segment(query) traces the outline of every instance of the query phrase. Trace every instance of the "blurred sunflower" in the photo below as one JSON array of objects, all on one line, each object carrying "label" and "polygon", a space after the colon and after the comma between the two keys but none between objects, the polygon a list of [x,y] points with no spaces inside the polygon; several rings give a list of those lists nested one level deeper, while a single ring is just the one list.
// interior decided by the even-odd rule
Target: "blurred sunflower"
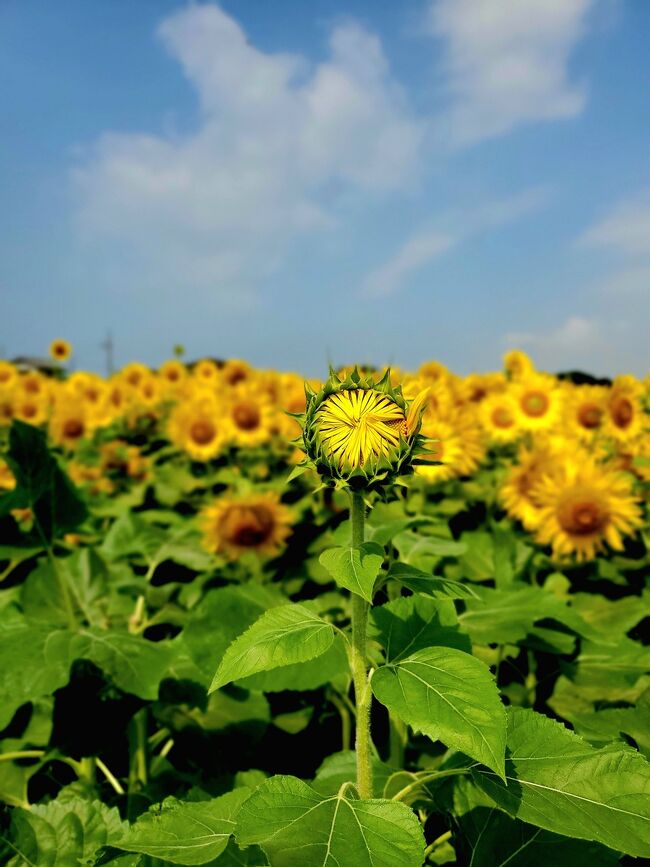
[{"label": "blurred sunflower", "polygon": [[158,374],[164,388],[173,392],[177,391],[179,387],[183,385],[187,379],[188,373],[187,369],[183,363],[176,359],[170,359],[163,363],[160,368]]},{"label": "blurred sunflower", "polygon": [[605,417],[607,390],[601,386],[586,385],[576,386],[567,385],[565,392],[564,421],[570,431],[581,439],[588,441],[593,439],[595,434],[601,430]]},{"label": "blurred sunflower", "polygon": [[149,368],[145,365],[138,362],[131,362],[122,369],[120,376],[124,383],[133,388],[136,388],[144,377],[150,374]]},{"label": "blurred sunflower", "polygon": [[221,378],[223,383],[227,386],[231,388],[251,378],[253,374],[253,370],[247,362],[237,359],[232,359],[225,362],[221,370]]},{"label": "blurred sunflower", "polygon": [[16,384],[18,380],[18,372],[15,366],[9,362],[0,359],[0,393],[13,388]]},{"label": "blurred sunflower", "polygon": [[94,495],[102,493],[108,494],[112,493],[114,486],[111,480],[104,475],[102,469],[98,466],[91,466],[75,461],[71,461],[67,467],[68,474],[74,484],[87,490]]},{"label": "blurred sunflower", "polygon": [[641,402],[641,384],[632,376],[618,376],[614,381],[607,397],[604,428],[608,435],[619,441],[628,441],[633,439],[641,432],[645,418]]},{"label": "blurred sunflower", "polygon": [[535,536],[540,544],[551,545],[554,558],[564,558],[574,555],[578,561],[592,560],[607,545],[619,552],[623,547],[623,536],[632,535],[642,522],[638,498],[633,495],[630,476],[596,464],[591,458],[585,458],[565,462],[560,473],[540,479],[535,488],[534,496],[539,506],[539,518]]},{"label": "blurred sunflower", "polygon": [[418,463],[415,473],[432,482],[441,482],[453,478],[471,475],[477,468],[485,454],[485,446],[483,434],[474,415],[469,409],[465,411],[459,410],[445,419],[439,418],[429,411],[425,412],[422,423],[421,434],[430,441],[425,444],[430,454],[422,454],[420,461],[442,462],[438,464]]},{"label": "blurred sunflower", "polygon": [[533,363],[529,356],[521,350],[516,349],[506,352],[503,358],[504,369],[510,380],[518,380],[534,372],[535,368]]},{"label": "blurred sunflower", "polygon": [[512,391],[518,409],[519,421],[522,427],[531,431],[546,430],[555,425],[559,420],[563,406],[563,393],[554,377],[546,374],[532,373],[523,377],[514,384]]},{"label": "blurred sunflower", "polygon": [[516,464],[512,465],[500,490],[500,497],[510,517],[520,521],[527,529],[532,530],[538,526],[540,519],[540,505],[536,493],[538,483],[545,477],[554,478],[560,471],[560,466],[563,459],[560,453],[547,445],[539,445],[535,448],[521,447],[518,452]]},{"label": "blurred sunflower", "polygon": [[219,381],[219,371],[215,362],[209,359],[202,359],[195,364],[192,371],[193,380],[197,385],[204,386],[209,386],[213,387],[217,385]]},{"label": "blurred sunflower", "polygon": [[57,362],[65,362],[71,357],[72,351],[72,347],[70,343],[63,339],[56,339],[50,343],[49,350],[50,357]]},{"label": "blurred sunflower", "polygon": [[489,396],[479,404],[479,417],[488,438],[492,443],[507,443],[515,441],[521,435],[521,429],[518,422],[517,406],[512,396],[505,392],[503,393],[495,393]]},{"label": "blurred sunflower", "polygon": [[58,396],[49,420],[49,435],[53,442],[66,448],[72,450],[76,449],[82,440],[89,436],[93,429],[92,425],[89,421],[84,403],[69,393],[63,393]]},{"label": "blurred sunflower", "polygon": [[43,424],[46,420],[48,415],[49,403],[46,395],[32,396],[24,393],[16,395],[13,405],[13,417],[29,424],[36,426]]},{"label": "blurred sunflower", "polygon": [[168,434],[171,442],[187,452],[195,461],[206,461],[212,459],[219,453],[230,437],[230,428],[223,416],[222,408],[215,398],[206,396],[198,396],[191,400],[179,404],[173,409],[168,422]]},{"label": "blurred sunflower", "polygon": [[204,508],[199,515],[199,520],[203,533],[203,545],[209,551],[223,554],[230,559],[236,559],[247,551],[264,556],[274,556],[279,552],[290,533],[292,515],[289,509],[281,503],[276,493],[262,493],[236,497],[222,496],[211,505]]},{"label": "blurred sunflower", "polygon": [[225,401],[224,413],[230,423],[235,444],[244,447],[252,447],[269,441],[272,435],[272,425],[274,417],[274,409],[268,398],[267,394],[243,385],[232,389]]}]

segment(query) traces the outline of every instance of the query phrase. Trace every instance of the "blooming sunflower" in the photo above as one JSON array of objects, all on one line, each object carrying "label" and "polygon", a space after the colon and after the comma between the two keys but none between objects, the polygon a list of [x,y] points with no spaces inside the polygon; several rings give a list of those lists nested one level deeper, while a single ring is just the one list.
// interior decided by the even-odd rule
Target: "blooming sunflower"
[{"label": "blooming sunflower", "polygon": [[641,403],[641,384],[632,376],[619,376],[614,381],[606,401],[605,429],[606,433],[618,441],[629,441],[638,436],[643,427],[644,415]]},{"label": "blooming sunflower", "polygon": [[513,387],[512,393],[517,405],[520,425],[531,431],[547,430],[555,425],[559,419],[563,406],[563,393],[554,377],[546,374],[534,373],[522,377]]},{"label": "blooming sunflower", "polygon": [[245,361],[238,359],[231,359],[225,362],[221,370],[221,378],[224,384],[229,387],[233,387],[251,378],[253,373],[251,366]]},{"label": "blooming sunflower", "polygon": [[517,463],[511,466],[507,476],[500,490],[500,497],[509,515],[518,520],[528,529],[533,530],[540,522],[540,504],[536,495],[537,485],[545,477],[553,479],[560,471],[562,456],[558,451],[545,444],[532,449],[521,446],[517,458]]},{"label": "blooming sunflower", "polygon": [[203,544],[207,551],[224,554],[228,559],[236,559],[247,551],[263,556],[274,556],[279,552],[290,532],[292,517],[290,510],[280,502],[278,494],[273,493],[263,493],[235,497],[223,496],[203,509],[198,517],[203,533]]},{"label": "blooming sunflower", "polygon": [[76,449],[82,440],[92,434],[93,426],[88,417],[85,404],[68,393],[63,393],[58,397],[49,420],[49,435],[54,443],[72,450]]},{"label": "blooming sunflower", "polygon": [[535,488],[535,497],[540,509],[536,537],[538,543],[551,545],[554,557],[559,559],[573,556],[580,561],[592,560],[607,544],[616,551],[623,549],[623,536],[632,534],[642,524],[638,498],[633,495],[630,476],[597,464],[590,458],[585,456],[581,460],[564,462],[561,473],[540,479]]},{"label": "blooming sunflower", "polygon": [[0,393],[10,389],[15,385],[18,380],[18,372],[15,366],[8,361],[0,360]]},{"label": "blooming sunflower", "polygon": [[422,434],[429,440],[428,447],[430,454],[422,456],[422,462],[416,468],[416,474],[422,476],[432,482],[442,482],[453,478],[471,475],[477,468],[485,453],[485,448],[483,434],[472,412],[456,410],[453,414],[442,420],[430,412],[425,413],[422,424]]},{"label": "blooming sunflower", "polygon": [[521,434],[516,403],[510,394],[505,392],[492,394],[479,404],[479,417],[483,427],[490,441],[494,443],[507,443],[515,441]]},{"label": "blooming sunflower", "polygon": [[595,434],[601,430],[605,418],[607,390],[603,386],[583,385],[574,387],[570,386],[565,390],[566,397],[565,401],[564,418],[565,422],[572,432],[582,440],[589,441],[593,439]]},{"label": "blooming sunflower", "polygon": [[65,362],[72,356],[72,347],[70,343],[63,339],[56,339],[50,343],[49,350],[50,357],[57,362]]},{"label": "blooming sunflower", "polygon": [[209,359],[202,359],[194,365],[192,372],[195,383],[202,386],[216,386],[219,381],[219,371],[215,362]]},{"label": "blooming sunflower", "polygon": [[16,395],[13,406],[13,416],[17,419],[38,427],[46,421],[48,413],[48,405],[47,396],[32,396],[24,393]]},{"label": "blooming sunflower", "polygon": [[504,369],[506,373],[511,380],[518,380],[534,372],[535,368],[531,358],[522,350],[515,349],[507,352],[503,357]]},{"label": "blooming sunflower", "polygon": [[212,459],[219,453],[230,437],[230,428],[222,413],[220,405],[214,397],[204,395],[178,404],[171,413],[168,423],[168,434],[172,443],[185,450],[195,461],[206,461]]},{"label": "blooming sunflower", "polygon": [[136,388],[144,377],[150,374],[149,368],[145,365],[138,362],[131,362],[122,369],[120,377],[129,387]]},{"label": "blooming sunflower", "polygon": [[186,379],[188,374],[187,369],[183,363],[176,359],[170,359],[163,363],[159,370],[159,376],[164,385],[172,390],[176,389],[183,384]]},{"label": "blooming sunflower", "polygon": [[274,410],[266,392],[259,392],[244,384],[231,390],[226,399],[224,411],[231,425],[234,443],[243,447],[252,447],[268,442],[272,434],[272,426]]}]

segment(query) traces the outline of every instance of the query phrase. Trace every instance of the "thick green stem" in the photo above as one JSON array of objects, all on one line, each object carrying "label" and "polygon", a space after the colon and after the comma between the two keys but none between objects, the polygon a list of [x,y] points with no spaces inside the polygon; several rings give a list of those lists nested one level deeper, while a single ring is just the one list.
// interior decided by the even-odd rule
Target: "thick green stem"
[{"label": "thick green stem", "polygon": [[[370,728],[370,715],[372,696],[368,676],[366,640],[369,605],[360,595],[352,594],[352,642],[350,656],[351,668],[355,692],[356,712],[356,731],[355,742],[357,777],[357,788],[361,799],[373,798],[372,771],[372,746]],[[350,491],[350,510],[352,530],[352,547],[360,547],[364,541],[364,528],[365,508],[362,493]]]},{"label": "thick green stem", "polygon": [[148,752],[147,729],[147,709],[143,708],[134,715],[129,725],[130,767],[129,766],[128,788],[129,794],[135,793],[148,783]]}]

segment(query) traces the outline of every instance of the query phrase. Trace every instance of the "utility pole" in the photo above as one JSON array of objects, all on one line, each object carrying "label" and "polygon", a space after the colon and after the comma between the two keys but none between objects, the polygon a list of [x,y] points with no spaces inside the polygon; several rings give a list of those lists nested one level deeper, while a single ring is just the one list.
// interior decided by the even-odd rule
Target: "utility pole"
[{"label": "utility pole", "polygon": [[100,344],[101,348],[106,352],[106,364],[107,376],[110,377],[114,371],[114,361],[113,357],[114,343],[110,329],[107,333],[106,339]]}]

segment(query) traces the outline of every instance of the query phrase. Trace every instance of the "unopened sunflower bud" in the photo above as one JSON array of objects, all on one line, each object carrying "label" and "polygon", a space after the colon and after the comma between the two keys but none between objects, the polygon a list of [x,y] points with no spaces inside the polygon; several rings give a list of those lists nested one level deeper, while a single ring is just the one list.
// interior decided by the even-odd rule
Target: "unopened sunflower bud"
[{"label": "unopened sunflower bud", "polygon": [[389,369],[379,381],[362,376],[356,368],[342,380],[333,371],[320,391],[316,392],[306,385],[307,404],[305,413],[298,417],[303,429],[302,447],[308,457],[303,464],[314,467],[323,478],[325,484],[351,487],[357,489],[377,488],[413,471],[413,459],[426,452],[419,432],[428,390],[422,391],[412,402],[405,401],[400,387],[391,387]]}]

